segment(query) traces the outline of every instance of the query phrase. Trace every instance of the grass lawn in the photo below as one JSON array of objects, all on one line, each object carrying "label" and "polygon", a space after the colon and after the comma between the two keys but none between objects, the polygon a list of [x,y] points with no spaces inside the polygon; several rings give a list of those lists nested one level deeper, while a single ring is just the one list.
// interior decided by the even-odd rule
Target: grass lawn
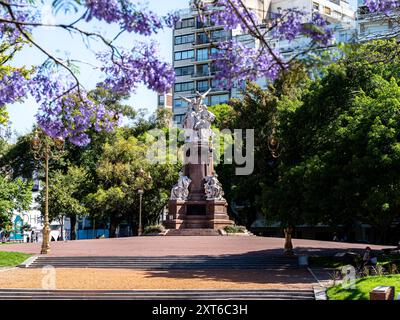
[{"label": "grass lawn", "polygon": [[0,252],[0,267],[11,267],[19,265],[21,263],[31,256],[30,254],[21,253],[17,252]]},{"label": "grass lawn", "polygon": [[[361,259],[356,257],[353,261],[340,259],[333,256],[311,256],[309,259],[309,263],[311,267],[330,268],[334,268],[339,269],[344,266],[349,264],[354,265],[358,265],[362,261],[356,261]],[[396,264],[399,270],[400,268],[400,255],[398,254],[385,255],[381,254],[382,255],[378,255],[378,264],[380,264],[387,268],[392,264]]]},{"label": "grass lawn", "polygon": [[395,300],[400,293],[400,275],[390,275],[388,276],[378,276],[362,278],[356,281],[356,289],[351,290],[343,289],[341,284],[330,288],[327,291],[327,293],[329,300],[369,300],[369,292],[373,290],[377,286],[395,286]]}]

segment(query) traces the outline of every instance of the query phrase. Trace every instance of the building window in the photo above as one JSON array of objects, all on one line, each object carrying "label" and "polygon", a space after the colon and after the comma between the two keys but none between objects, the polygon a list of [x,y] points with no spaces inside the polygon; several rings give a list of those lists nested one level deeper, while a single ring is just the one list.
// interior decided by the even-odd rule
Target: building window
[{"label": "building window", "polygon": [[207,48],[203,49],[201,49],[197,50],[197,61],[204,61],[209,59],[208,55],[209,49]]},{"label": "building window", "polygon": [[177,124],[182,124],[184,117],[184,115],[175,115],[174,118],[174,122]]},{"label": "building window", "polygon": [[197,84],[197,90],[201,92],[204,92],[208,90],[209,88],[209,82],[208,80],[204,80],[202,81],[198,81]]},{"label": "building window", "polygon": [[183,44],[192,43],[194,42],[194,34],[190,34],[188,35],[176,36],[175,39],[175,45],[179,45]]},{"label": "building window", "polygon": [[219,90],[223,90],[227,88],[227,80],[221,80],[213,79],[212,82],[212,88],[215,89]]},{"label": "building window", "polygon": [[213,23],[211,21],[210,16],[204,17],[199,17],[198,15],[197,20],[197,27],[198,29],[205,28],[213,26]]},{"label": "building window", "polygon": [[197,44],[204,44],[209,43],[209,39],[207,35],[205,33],[201,33],[197,35]]},{"label": "building window", "polygon": [[360,33],[363,34],[366,32],[366,28],[365,24],[361,23],[360,26]]},{"label": "building window", "polygon": [[313,9],[319,11],[319,3],[313,2]]},{"label": "building window", "polygon": [[175,29],[192,28],[195,26],[195,22],[194,18],[191,18],[187,19],[183,19],[175,24]]},{"label": "building window", "polygon": [[194,71],[194,66],[185,66],[187,67],[183,67],[175,68],[176,77],[177,76],[184,76],[193,75]]},{"label": "building window", "polygon": [[175,61],[191,59],[195,58],[194,57],[194,50],[186,50],[188,51],[183,51],[175,52]]},{"label": "building window", "polygon": [[174,107],[178,108],[182,107],[186,107],[188,106],[188,102],[179,98],[178,99],[174,99]]},{"label": "building window", "polygon": [[159,95],[158,100],[158,105],[160,106],[164,106],[165,102],[165,95]]},{"label": "building window", "polygon": [[211,55],[213,55],[218,54],[219,50],[219,49],[214,47],[212,48],[211,49]]},{"label": "building window", "polygon": [[211,39],[214,41],[220,41],[227,40],[228,36],[228,33],[224,30],[216,30],[211,32]]},{"label": "building window", "polygon": [[328,7],[324,7],[324,13],[328,15],[331,15],[331,8]]},{"label": "building window", "polygon": [[347,33],[340,33],[339,38],[339,42],[347,42],[348,40],[348,38]]},{"label": "building window", "polygon": [[221,104],[227,103],[229,100],[229,95],[227,94],[223,94],[225,95],[219,95],[211,96],[211,103],[210,101],[211,106]]},{"label": "building window", "polygon": [[185,82],[183,83],[176,83],[174,88],[176,93],[177,92],[190,91],[194,90],[194,82]]},{"label": "building window", "polygon": [[196,75],[200,77],[203,76],[209,76],[209,65],[207,64],[200,64],[202,65],[197,65],[197,71]]}]

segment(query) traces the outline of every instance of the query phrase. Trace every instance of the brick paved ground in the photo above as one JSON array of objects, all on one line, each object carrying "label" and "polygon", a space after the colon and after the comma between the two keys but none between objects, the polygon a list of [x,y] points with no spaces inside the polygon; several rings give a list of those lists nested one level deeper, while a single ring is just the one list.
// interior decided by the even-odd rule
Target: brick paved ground
[{"label": "brick paved ground", "polygon": [[[307,270],[206,270],[202,271],[188,270],[169,270],[159,271],[139,270],[87,269],[56,269],[56,281],[58,289],[205,289],[250,289],[263,288],[308,289],[315,285],[316,281]],[[282,254],[283,239],[256,237],[137,237],[129,238],[58,242],[51,242],[51,256],[164,256],[179,255],[183,256],[204,255],[218,256],[223,255],[243,255],[253,253],[278,255]],[[42,288],[42,280],[45,275],[41,269],[15,269],[0,271],[0,288]],[[293,240],[296,253],[308,252],[308,254],[319,253],[331,253],[338,250],[359,249],[365,248],[364,244],[355,244],[301,240]],[[0,251],[15,251],[36,254],[40,251],[40,244],[15,244],[1,246]],[[380,249],[380,246],[370,246],[374,249]]]},{"label": "brick paved ground", "polygon": [[[271,254],[281,254],[284,240],[279,238],[251,237],[215,237],[141,237],[110,239],[86,240],[62,242],[51,242],[51,256],[155,256],[178,255],[186,256],[195,255],[210,255],[214,256],[223,255],[252,253]],[[328,253],[339,250],[358,249],[364,249],[366,244],[356,244],[293,239],[293,244],[297,253],[307,252],[309,254]],[[40,252],[40,243],[28,244],[23,244],[1,245],[0,251],[15,251],[36,254]],[[377,246],[369,245],[374,249],[379,249],[383,246]]]},{"label": "brick paved ground", "polygon": [[[266,289],[272,288],[277,289],[310,289],[315,281],[306,270],[287,270],[283,271],[263,270],[208,270],[204,271],[180,270],[153,271],[102,269],[56,269],[56,289],[99,289],[127,290],[144,289],[257,289],[261,288]],[[47,274],[42,273],[41,269],[16,269],[0,272],[0,288],[13,288],[17,289],[42,288],[42,281]]]}]

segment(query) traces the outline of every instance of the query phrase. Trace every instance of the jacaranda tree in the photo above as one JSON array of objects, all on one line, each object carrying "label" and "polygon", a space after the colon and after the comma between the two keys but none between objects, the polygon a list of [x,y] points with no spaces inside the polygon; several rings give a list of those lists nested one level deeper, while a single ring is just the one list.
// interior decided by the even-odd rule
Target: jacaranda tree
[{"label": "jacaranda tree", "polygon": [[[119,95],[131,94],[141,82],[150,89],[160,92],[169,91],[174,81],[175,75],[171,64],[159,60],[156,42],[150,41],[137,41],[129,48],[119,46],[115,43],[121,34],[128,33],[150,37],[162,29],[173,26],[179,19],[175,13],[160,16],[135,1],[121,0],[56,0],[52,2],[55,14],[61,11],[67,12],[71,17],[71,22],[59,24],[44,23],[40,12],[45,2],[38,0],[0,0],[0,40],[9,44],[2,54],[12,53],[18,45],[29,45],[43,54],[45,58],[42,64],[32,66],[32,71],[29,75],[17,69],[11,69],[4,72],[0,86],[0,108],[31,95],[41,105],[37,117],[38,123],[49,136],[67,138],[74,144],[83,146],[89,143],[90,139],[86,131],[91,128],[110,131],[118,124],[121,117],[118,113],[107,109],[103,104],[93,100],[82,85],[75,64],[79,57],[67,57],[56,55],[34,36],[34,31],[43,27],[61,29],[70,34],[82,37],[83,46],[94,39],[104,47],[96,52],[97,61],[100,65],[99,71],[103,76],[103,80],[96,85]],[[241,0],[218,0],[211,2],[198,0],[193,3],[198,9],[201,17],[230,30],[240,28],[259,42],[260,46],[252,48],[237,40],[223,41],[215,44],[218,50],[214,56],[217,73],[216,78],[222,80],[223,85],[232,86],[236,80],[254,80],[262,76],[274,80],[281,71],[287,70],[300,54],[286,61],[277,50],[273,48],[271,41],[278,39],[292,40],[300,34],[310,37],[310,42],[303,52],[329,45],[332,39],[332,31],[320,15],[316,14],[309,18],[300,10],[285,10],[272,16],[268,28],[260,28],[262,22],[257,14],[247,8]],[[96,21],[119,27],[117,33],[110,39],[100,32],[90,30],[90,24]],[[210,12],[210,5],[217,9]]]}]

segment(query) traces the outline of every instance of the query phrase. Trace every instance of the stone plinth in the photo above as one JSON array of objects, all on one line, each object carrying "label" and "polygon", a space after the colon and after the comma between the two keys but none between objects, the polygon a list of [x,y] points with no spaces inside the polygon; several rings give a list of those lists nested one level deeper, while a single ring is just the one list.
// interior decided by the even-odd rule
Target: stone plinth
[{"label": "stone plinth", "polygon": [[199,96],[189,100],[184,98],[188,103],[188,109],[183,122],[184,135],[186,140],[184,148],[183,170],[179,176],[178,183],[172,187],[169,205],[169,213],[168,220],[164,223],[168,229],[210,229],[217,230],[233,224],[227,213],[227,202],[223,198],[224,194],[222,185],[218,180],[214,170],[212,141],[213,133],[211,129],[211,124],[215,119],[215,115],[207,109],[207,105],[202,102],[210,91],[210,90],[204,94],[197,93]]},{"label": "stone plinth", "polygon": [[226,200],[191,200],[185,201],[179,200],[169,201],[169,213],[168,220],[164,223],[168,229],[212,229],[217,230],[222,229],[226,226],[235,224],[229,218],[227,211],[228,206]]}]

